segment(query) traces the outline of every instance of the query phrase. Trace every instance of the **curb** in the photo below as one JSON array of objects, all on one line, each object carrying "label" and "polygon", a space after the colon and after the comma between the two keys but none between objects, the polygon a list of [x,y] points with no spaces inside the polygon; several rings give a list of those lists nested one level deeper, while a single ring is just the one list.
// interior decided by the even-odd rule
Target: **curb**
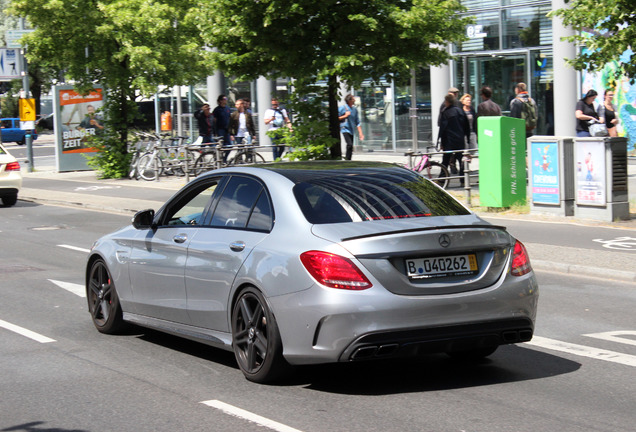
[{"label": "curb", "polygon": [[636,282],[636,273],[634,272],[616,270],[604,268],[584,266],[577,264],[573,264],[559,263],[550,261],[531,259],[531,264],[534,269],[538,269],[543,271],[570,274],[576,276],[582,276],[610,280],[629,282]]}]

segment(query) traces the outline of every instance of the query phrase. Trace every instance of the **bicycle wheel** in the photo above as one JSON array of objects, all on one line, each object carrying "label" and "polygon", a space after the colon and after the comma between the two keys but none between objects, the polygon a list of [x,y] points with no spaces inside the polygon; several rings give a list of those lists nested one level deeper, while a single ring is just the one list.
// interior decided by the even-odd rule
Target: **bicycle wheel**
[{"label": "bicycle wheel", "polygon": [[240,152],[230,161],[229,165],[239,165],[252,164],[265,163],[264,157],[256,152],[244,151],[245,152]]},{"label": "bicycle wheel", "polygon": [[194,164],[194,175],[197,176],[205,172],[216,168],[216,154],[213,152],[205,152],[199,156]]},{"label": "bicycle wheel", "polygon": [[147,181],[153,181],[157,179],[161,174],[163,170],[163,164],[161,160],[151,153],[146,153],[140,157],[137,168],[137,171],[140,177]]},{"label": "bicycle wheel", "polygon": [[424,168],[420,171],[420,175],[434,182],[443,188],[447,187],[449,183],[449,171],[445,166],[438,162],[433,161],[429,161]]},{"label": "bicycle wheel", "polygon": [[139,153],[135,151],[132,156],[130,165],[129,178],[138,180],[138,167],[137,169],[139,157]]}]

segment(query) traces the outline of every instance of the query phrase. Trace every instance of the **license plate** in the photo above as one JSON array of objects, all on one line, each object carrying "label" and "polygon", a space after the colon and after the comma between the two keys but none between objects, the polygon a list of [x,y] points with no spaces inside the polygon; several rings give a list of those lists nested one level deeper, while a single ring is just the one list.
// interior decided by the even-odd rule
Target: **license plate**
[{"label": "license plate", "polygon": [[419,278],[433,278],[453,276],[471,275],[478,272],[478,267],[475,254],[462,255],[413,259],[406,260],[407,273],[409,277],[414,279]]}]

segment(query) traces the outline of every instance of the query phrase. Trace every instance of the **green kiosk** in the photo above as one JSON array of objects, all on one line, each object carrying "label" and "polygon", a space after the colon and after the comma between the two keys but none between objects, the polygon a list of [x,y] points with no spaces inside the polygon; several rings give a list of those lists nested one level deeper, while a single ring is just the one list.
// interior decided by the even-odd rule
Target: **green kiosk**
[{"label": "green kiosk", "polygon": [[517,118],[498,116],[492,117],[478,117],[479,177],[480,205],[484,207],[509,207],[516,203],[525,203],[526,199],[527,180],[526,167],[526,144],[525,121]]}]

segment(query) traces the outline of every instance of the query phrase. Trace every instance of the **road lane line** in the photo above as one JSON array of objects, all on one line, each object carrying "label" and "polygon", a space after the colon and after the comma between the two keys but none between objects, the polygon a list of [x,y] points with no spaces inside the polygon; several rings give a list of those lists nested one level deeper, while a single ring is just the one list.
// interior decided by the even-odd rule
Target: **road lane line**
[{"label": "road lane line", "polygon": [[621,353],[607,350],[598,349],[591,347],[568,343],[552,339],[534,336],[532,341],[524,343],[525,344],[562,352],[585,357],[612,362],[629,366],[636,367],[636,356]]},{"label": "road lane line", "polygon": [[59,287],[68,291],[80,297],[84,298],[86,297],[86,293],[84,285],[77,284],[49,279],[48,280]]},{"label": "road lane line", "polygon": [[2,320],[0,320],[0,327],[1,327],[26,337],[41,343],[45,343],[56,342],[56,340],[52,339],[29,330]]},{"label": "road lane line", "polygon": [[279,432],[303,432],[299,430],[274,421],[250,412],[225,403],[217,400],[202,401],[201,403],[220,410],[229,415],[246,420]]},{"label": "road lane line", "polygon": [[61,244],[56,246],[69,249],[86,253],[90,253],[90,249],[82,248],[74,246]]},{"label": "road lane line", "polygon": [[608,332],[605,332],[589,334],[582,335],[585,336],[614,342],[636,346],[636,340],[620,336],[631,336],[636,337],[636,331],[612,331]]}]

